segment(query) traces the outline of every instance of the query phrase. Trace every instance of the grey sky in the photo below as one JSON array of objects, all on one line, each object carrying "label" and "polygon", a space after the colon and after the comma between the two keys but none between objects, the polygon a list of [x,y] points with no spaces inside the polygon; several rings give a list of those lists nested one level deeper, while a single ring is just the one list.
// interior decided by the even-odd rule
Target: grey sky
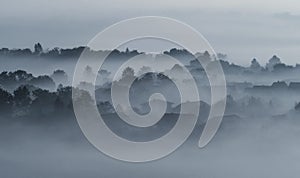
[{"label": "grey sky", "polygon": [[69,0],[0,0],[0,47],[18,48],[19,47],[32,47],[35,42],[39,41],[45,46],[51,48],[55,46],[64,47],[71,47],[80,45],[84,45],[95,35],[106,27],[114,23],[127,18],[145,15],[160,15],[175,18],[184,22],[194,27],[202,33],[208,40],[217,52],[227,53],[232,61],[236,63],[247,65],[252,57],[257,57],[260,62],[264,63],[274,54],[280,56],[284,62],[293,64],[299,61],[300,57],[298,53],[300,50],[300,1],[294,0],[283,0],[275,1],[267,0],[263,1],[257,0],[246,0],[242,1],[230,0],[212,0],[208,1],[200,0],[171,1],[145,0],[134,0],[130,1],[118,0],[79,0],[75,1]]}]

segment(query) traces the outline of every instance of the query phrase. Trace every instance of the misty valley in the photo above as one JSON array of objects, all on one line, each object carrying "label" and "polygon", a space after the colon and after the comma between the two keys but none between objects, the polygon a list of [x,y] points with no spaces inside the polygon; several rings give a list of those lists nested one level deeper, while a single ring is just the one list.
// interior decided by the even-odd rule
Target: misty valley
[{"label": "misty valley", "polygon": [[[267,64],[262,66],[256,58],[249,60],[249,66],[242,66],[232,63],[225,54],[219,54],[215,56],[206,51],[193,54],[183,49],[171,49],[160,54],[152,55],[134,50],[127,50],[98,51],[83,47],[68,49],[55,48],[46,50],[39,43],[34,46],[34,51],[27,49],[12,49],[4,48],[0,49],[0,144],[0,177],[100,177],[127,177],[163,177],[243,177],[296,177],[300,174],[299,166],[300,160],[300,64],[288,65],[276,55],[271,56]],[[91,102],[95,102],[99,112],[103,118],[105,123],[114,133],[126,139],[139,142],[154,140],[168,133],[176,123],[182,107],[186,105],[193,105],[193,102],[180,100],[180,93],[174,84],[174,80],[187,84],[191,81],[182,74],[183,67],[189,71],[196,82],[200,99],[200,109],[197,124],[187,141],[177,150],[172,154],[159,160],[148,163],[136,164],[128,163],[112,159],[99,152],[86,139],[77,123],[73,108],[73,102],[82,101],[81,95],[92,96],[88,89],[94,88],[95,101],[90,97]],[[198,141],[207,120],[211,107],[211,86],[204,69],[199,60],[212,66],[218,61],[221,65],[225,74],[227,93],[225,113],[219,130],[216,135],[208,145],[201,149],[197,147]],[[123,83],[136,76],[129,90],[129,100],[132,108],[137,114],[144,115],[150,112],[149,99],[152,94],[161,93],[166,99],[166,110],[161,120],[152,126],[144,128],[132,126],[120,119],[117,110],[123,111],[129,108],[114,107],[111,95],[112,84],[127,88]],[[73,75],[77,61],[83,51],[87,49],[91,64],[99,57],[109,54],[100,69],[96,70],[94,66],[86,66],[82,74],[83,81],[72,87]],[[144,57],[149,63],[143,62],[135,68],[126,67],[122,68],[123,63],[138,55]],[[183,66],[178,65],[168,66],[163,55],[171,56],[181,62]],[[151,68],[149,61],[159,64],[165,71],[160,73]],[[80,95],[72,102],[72,90],[80,91]],[[120,78],[113,78],[121,67]],[[175,79],[168,77],[168,73],[180,77]],[[95,86],[89,79],[97,77]],[[156,100],[157,105],[163,101]]]}]

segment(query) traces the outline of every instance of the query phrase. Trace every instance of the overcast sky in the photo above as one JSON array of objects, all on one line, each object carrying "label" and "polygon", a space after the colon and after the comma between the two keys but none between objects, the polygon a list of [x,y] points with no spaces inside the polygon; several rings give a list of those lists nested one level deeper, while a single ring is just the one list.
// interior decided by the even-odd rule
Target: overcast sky
[{"label": "overcast sky", "polygon": [[251,58],[256,57],[263,65],[273,54],[277,54],[285,62],[291,64],[300,63],[300,0],[263,0],[246,0],[242,1],[230,0],[186,0],[182,1],[166,0],[133,0],[129,1],[121,0],[11,0],[0,0],[0,47],[18,48],[21,47],[32,47],[35,42],[40,42],[46,47],[51,48],[56,46],[63,47],[70,47],[87,44],[89,40],[106,27],[124,19],[133,17],[146,15],[165,16],[174,18],[182,21],[194,27],[206,37],[216,51],[228,54],[230,61],[240,64],[248,65]]}]

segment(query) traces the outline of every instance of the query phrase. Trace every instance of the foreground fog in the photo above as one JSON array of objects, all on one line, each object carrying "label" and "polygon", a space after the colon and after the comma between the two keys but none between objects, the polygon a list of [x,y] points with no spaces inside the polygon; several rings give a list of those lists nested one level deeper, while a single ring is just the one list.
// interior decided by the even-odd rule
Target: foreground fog
[{"label": "foreground fog", "polygon": [[299,118],[293,118],[286,120],[274,120],[270,119],[254,118],[247,120],[237,120],[233,117],[227,117],[224,121],[217,135],[209,145],[203,149],[197,148],[197,136],[201,131],[198,126],[195,130],[194,135],[177,151],[165,158],[153,162],[136,164],[121,162],[110,158],[97,151],[92,145],[88,143],[81,133],[75,122],[75,118],[71,118],[65,123],[46,123],[36,122],[35,124],[18,121],[7,124],[1,124],[1,149],[0,151],[1,177],[75,177],[149,177],[219,177],[223,178],[242,177],[270,177],[279,178],[284,177],[297,178],[300,172],[298,168],[300,159],[299,143],[300,125]]}]

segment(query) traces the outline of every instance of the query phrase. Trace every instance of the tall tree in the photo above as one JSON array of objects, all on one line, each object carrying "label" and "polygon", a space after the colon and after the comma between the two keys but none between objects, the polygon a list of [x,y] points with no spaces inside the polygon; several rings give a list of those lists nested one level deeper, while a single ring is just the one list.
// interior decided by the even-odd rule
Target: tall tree
[{"label": "tall tree", "polygon": [[34,53],[39,55],[40,54],[43,52],[43,49],[41,44],[39,43],[38,43],[34,45]]}]

